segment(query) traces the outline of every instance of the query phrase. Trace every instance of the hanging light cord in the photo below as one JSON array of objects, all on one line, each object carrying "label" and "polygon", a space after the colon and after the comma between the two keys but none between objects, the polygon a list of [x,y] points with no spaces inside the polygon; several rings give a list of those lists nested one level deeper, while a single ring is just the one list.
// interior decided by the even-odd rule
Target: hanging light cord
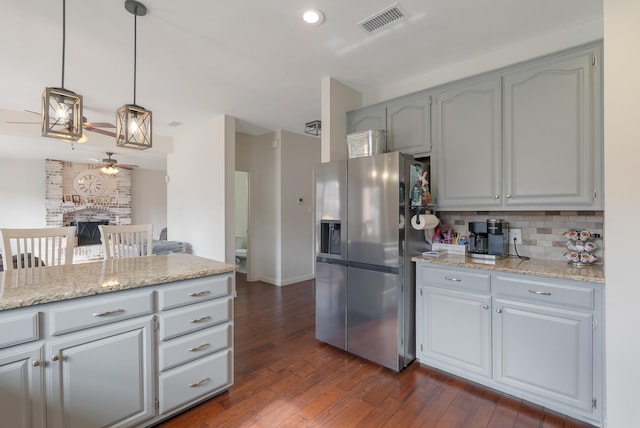
[{"label": "hanging light cord", "polygon": [[133,104],[136,105],[136,86],[137,56],[137,5],[136,8],[134,15],[134,71],[133,100]]},{"label": "hanging light cord", "polygon": [[65,60],[65,55],[66,33],[66,0],[63,0],[63,14],[62,19],[63,17],[62,27],[63,31],[62,44],[62,71],[61,84],[61,88],[64,89],[64,82]]}]

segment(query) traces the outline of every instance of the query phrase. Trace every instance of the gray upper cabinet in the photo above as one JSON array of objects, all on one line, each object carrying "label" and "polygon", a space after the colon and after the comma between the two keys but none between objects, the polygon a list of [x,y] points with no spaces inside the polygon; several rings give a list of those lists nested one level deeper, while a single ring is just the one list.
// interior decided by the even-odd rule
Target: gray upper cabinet
[{"label": "gray upper cabinet", "polygon": [[416,156],[423,156],[431,153],[431,117],[430,98],[428,94],[422,92],[398,98],[382,104],[378,104],[352,111],[347,113],[347,125],[348,133],[359,132],[369,130],[386,130],[386,143],[385,152],[397,151]]},{"label": "gray upper cabinet", "polygon": [[601,181],[601,170],[600,103],[600,73],[598,48],[563,55],[504,74],[504,205],[508,207],[545,205],[563,208],[602,208]]},{"label": "gray upper cabinet", "polygon": [[501,203],[502,176],[501,105],[501,78],[494,78],[479,80],[454,85],[435,94],[433,107],[434,139],[436,143],[436,162],[432,162],[432,173],[435,178],[434,185],[437,190],[435,203],[441,209],[474,207],[478,206],[499,207]]},{"label": "gray upper cabinet", "polygon": [[425,155],[431,153],[431,148],[430,97],[425,93],[418,93],[420,94],[408,96],[393,100],[386,104],[387,146],[387,151],[398,151],[413,155]]},{"label": "gray upper cabinet", "polygon": [[351,111],[347,113],[347,125],[348,133],[360,132],[370,130],[387,130],[386,121],[386,106],[378,104],[360,109]]}]

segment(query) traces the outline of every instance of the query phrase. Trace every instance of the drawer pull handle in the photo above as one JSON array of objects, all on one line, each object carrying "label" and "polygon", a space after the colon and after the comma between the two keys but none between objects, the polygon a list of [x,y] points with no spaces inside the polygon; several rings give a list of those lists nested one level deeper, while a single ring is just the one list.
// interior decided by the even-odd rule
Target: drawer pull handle
[{"label": "drawer pull handle", "polygon": [[189,294],[190,297],[200,297],[205,295],[210,294],[210,291],[206,290],[203,291],[195,292]]},{"label": "drawer pull handle", "polygon": [[32,366],[35,367],[41,366],[39,365],[41,364],[40,360],[33,360],[32,362]]},{"label": "drawer pull handle", "polygon": [[190,323],[199,323],[207,321],[211,319],[211,317],[209,316],[204,316],[202,317],[191,320],[190,319]]},{"label": "drawer pull handle", "polygon": [[210,381],[210,378],[207,377],[197,382],[189,384],[188,386],[191,387],[196,387],[200,386],[209,381]]},{"label": "drawer pull handle", "polygon": [[529,289],[528,292],[533,294],[549,296],[553,293],[550,292],[541,291],[537,290]]},{"label": "drawer pull handle", "polygon": [[188,349],[189,352],[196,352],[200,351],[209,347],[210,345],[209,343],[205,343]]},{"label": "drawer pull handle", "polygon": [[93,316],[96,317],[100,317],[112,315],[125,312],[124,311],[124,309],[115,309],[111,310],[97,313],[93,313]]},{"label": "drawer pull handle", "polygon": [[462,279],[457,278],[453,277],[446,276],[445,279],[445,280],[449,281],[458,282],[462,282]]}]

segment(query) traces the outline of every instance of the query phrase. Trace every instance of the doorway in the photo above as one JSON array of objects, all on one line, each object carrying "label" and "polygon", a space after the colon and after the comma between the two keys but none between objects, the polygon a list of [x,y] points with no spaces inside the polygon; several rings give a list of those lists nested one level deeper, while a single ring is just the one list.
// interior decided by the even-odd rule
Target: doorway
[{"label": "doorway", "polygon": [[238,268],[238,272],[247,273],[249,256],[249,173],[245,171],[235,171],[235,261]]}]

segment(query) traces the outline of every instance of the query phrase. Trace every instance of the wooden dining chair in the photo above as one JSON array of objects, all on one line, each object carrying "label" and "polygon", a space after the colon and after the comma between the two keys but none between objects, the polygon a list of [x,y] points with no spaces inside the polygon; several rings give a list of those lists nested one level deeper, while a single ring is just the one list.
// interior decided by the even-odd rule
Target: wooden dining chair
[{"label": "wooden dining chair", "polygon": [[98,225],[100,232],[105,259],[135,257],[152,255],[152,224],[143,224],[141,225]]},{"label": "wooden dining chair", "polygon": [[69,227],[25,229],[16,229],[0,228],[0,252],[2,256],[4,270],[18,270],[38,268],[48,266],[71,264],[73,260],[73,252],[75,240],[75,226]]}]

